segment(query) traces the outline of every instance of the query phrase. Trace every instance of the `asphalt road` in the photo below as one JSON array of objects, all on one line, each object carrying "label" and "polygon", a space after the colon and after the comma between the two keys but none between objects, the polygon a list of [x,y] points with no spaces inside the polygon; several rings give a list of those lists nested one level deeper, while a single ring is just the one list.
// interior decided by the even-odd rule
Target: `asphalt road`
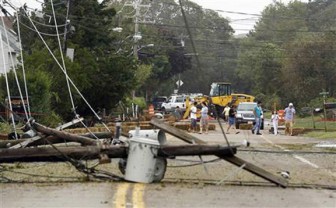
[{"label": "asphalt road", "polygon": [[64,208],[85,208],[138,207],[138,208],[153,207],[165,207],[169,208],[176,207],[256,207],[295,207],[334,208],[336,201],[336,191],[315,189],[287,189],[271,187],[226,186],[228,185],[215,186],[211,185],[187,184],[171,184],[167,183],[161,184],[112,183],[103,182],[105,183],[74,183],[46,185],[47,184],[8,184],[5,186],[1,185],[0,208],[47,208],[51,207]]}]

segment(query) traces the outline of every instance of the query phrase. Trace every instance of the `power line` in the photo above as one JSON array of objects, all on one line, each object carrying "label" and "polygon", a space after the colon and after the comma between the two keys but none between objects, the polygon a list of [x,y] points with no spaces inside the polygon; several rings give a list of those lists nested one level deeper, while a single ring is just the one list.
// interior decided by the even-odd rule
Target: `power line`
[{"label": "power line", "polygon": [[[302,33],[318,33],[329,32],[333,32],[333,30],[317,30],[313,31],[301,30],[297,29],[299,30],[290,29],[292,30],[272,29],[266,29],[262,30],[258,29],[258,31],[263,32],[263,31],[282,32],[286,32],[297,33],[295,32]],[[189,27],[193,29],[207,29],[212,30],[223,31],[228,30],[227,28],[223,27],[213,26],[215,27],[208,26],[204,26],[190,25]],[[146,25],[151,25],[165,27],[185,28],[185,26],[183,25],[176,25],[159,23],[143,22],[139,22],[139,24]],[[102,19],[95,18],[89,17],[85,17],[74,15],[69,15],[69,18],[80,18],[85,20],[89,20],[102,21]],[[233,29],[236,31],[249,31],[252,29],[246,29],[240,28],[242,29],[237,28],[239,29]],[[57,16],[66,17],[63,15],[59,15]],[[306,20],[305,18],[301,18],[301,19],[305,19]],[[286,17],[287,19],[290,17]],[[245,24],[241,24],[239,25],[243,25]]]}]

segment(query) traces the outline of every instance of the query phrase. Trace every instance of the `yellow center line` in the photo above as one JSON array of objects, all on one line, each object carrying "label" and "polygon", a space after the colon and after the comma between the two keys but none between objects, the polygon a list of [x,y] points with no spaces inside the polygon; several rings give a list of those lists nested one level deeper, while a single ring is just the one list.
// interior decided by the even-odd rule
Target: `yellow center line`
[{"label": "yellow center line", "polygon": [[145,208],[144,197],[145,184],[140,183],[136,183],[135,185],[134,183],[133,194],[132,192],[133,200],[133,208]]},{"label": "yellow center line", "polygon": [[116,194],[115,195],[114,204],[115,202],[115,208],[126,208],[126,201],[127,191],[130,185],[129,183],[123,183],[119,185],[118,185]]}]

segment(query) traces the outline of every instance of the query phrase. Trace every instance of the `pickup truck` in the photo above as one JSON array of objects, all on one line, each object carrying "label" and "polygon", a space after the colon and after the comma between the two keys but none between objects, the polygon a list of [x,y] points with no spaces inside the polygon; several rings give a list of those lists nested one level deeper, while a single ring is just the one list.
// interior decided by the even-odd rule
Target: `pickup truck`
[{"label": "pickup truck", "polygon": [[173,95],[169,97],[167,101],[162,103],[161,108],[162,112],[167,113],[173,112],[176,108],[178,105],[182,113],[183,112],[186,110],[186,100],[187,96],[183,95]]}]

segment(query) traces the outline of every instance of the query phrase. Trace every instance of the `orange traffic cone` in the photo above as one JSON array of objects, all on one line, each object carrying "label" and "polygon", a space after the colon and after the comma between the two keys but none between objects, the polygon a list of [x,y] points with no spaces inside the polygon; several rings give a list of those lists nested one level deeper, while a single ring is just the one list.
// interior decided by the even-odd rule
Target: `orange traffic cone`
[{"label": "orange traffic cone", "polygon": [[148,111],[149,115],[154,115],[155,111],[154,113],[154,106],[153,105],[149,105],[149,107]]}]

